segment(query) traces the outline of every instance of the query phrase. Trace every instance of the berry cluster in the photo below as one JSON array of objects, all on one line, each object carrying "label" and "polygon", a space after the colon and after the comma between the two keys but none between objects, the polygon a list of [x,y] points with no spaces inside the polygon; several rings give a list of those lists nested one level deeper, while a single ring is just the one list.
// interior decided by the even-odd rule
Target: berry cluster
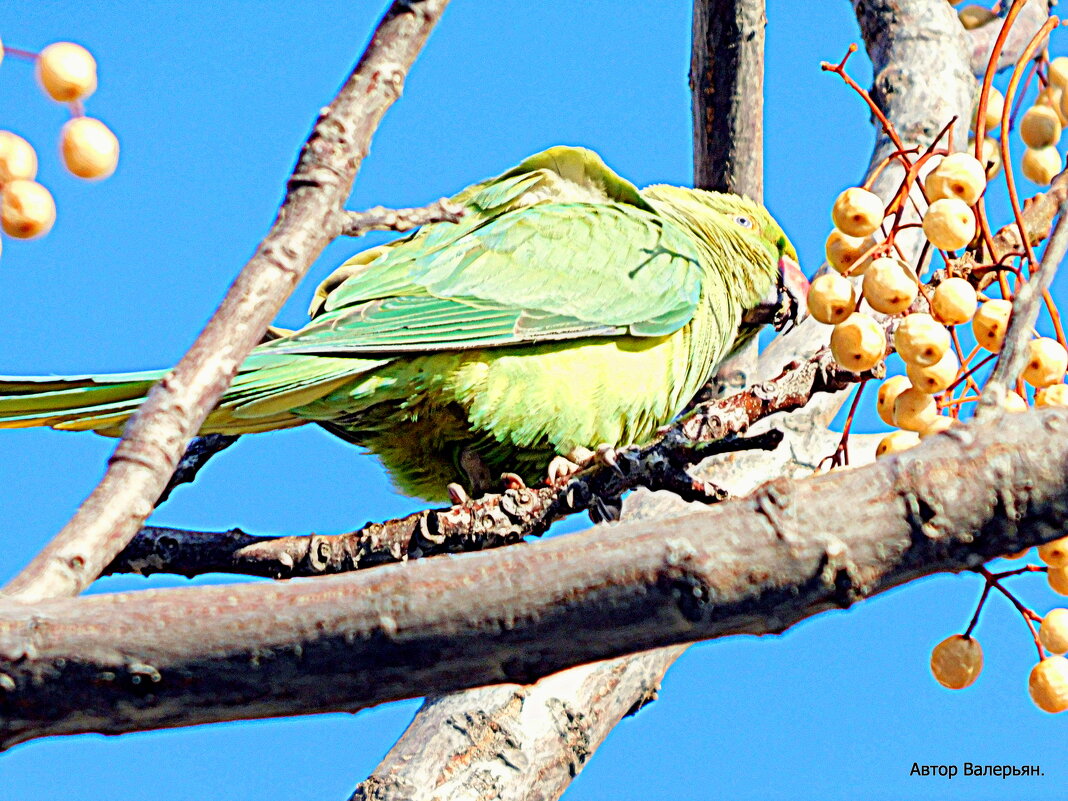
[{"label": "berry cluster", "polygon": [[[66,169],[78,178],[101,179],[111,175],[117,167],[119,152],[118,139],[104,123],[83,113],[84,100],[97,88],[96,61],[86,49],[74,43],[58,42],[48,46],[40,54],[9,48],[7,54],[35,62],[37,80],[47,95],[54,100],[71,106],[72,117],[62,128],[60,135],[60,153]],[[24,239],[42,236],[52,228],[56,217],[56,207],[51,193],[36,180],[38,163],[36,151],[27,140],[10,131],[0,130],[0,226],[9,237]],[[0,42],[0,63],[6,51]]]},{"label": "berry cluster", "polygon": [[[940,143],[950,124],[928,148],[908,148],[870,96],[844,73],[848,55],[836,66],[824,63],[864,98],[897,149],[875,170],[866,185],[848,188],[837,197],[830,214],[834,226],[824,245],[829,269],[812,281],[807,308],[815,319],[833,327],[829,344],[836,363],[855,373],[871,371],[887,360],[887,377],[878,387],[875,410],[882,421],[894,429],[880,440],[876,454],[881,459],[915,446],[921,439],[944,432],[972,413],[1006,340],[1015,296],[1041,266],[1034,250],[1043,236],[1025,228],[1010,160],[1010,134],[1015,126],[1024,146],[1022,173],[1035,184],[1064,183],[1064,162],[1057,148],[1068,114],[1068,57],[1051,60],[1038,49],[1058,22],[1052,17],[1023,51],[1003,96],[986,76],[972,122],[973,135],[966,153]],[[937,681],[951,690],[969,687],[982,672],[983,652],[972,632],[992,588],[1010,600],[1030,627],[1039,657],[1028,682],[1033,703],[1046,712],[1068,711],[1068,609],[1054,609],[1043,617],[1024,606],[1001,582],[1008,577],[1043,571],[1053,592],[1068,596],[1068,542],[1067,538],[1040,547],[1038,564],[996,573],[977,567],[987,582],[969,629],[940,642],[931,653],[931,669]],[[1027,361],[1017,382],[998,397],[1006,413],[1047,406],[1068,407],[1068,345],[1053,296],[1046,292],[1044,302],[1053,337],[1032,329],[1024,343],[1014,337],[1013,348],[1026,348]],[[1003,180],[1013,211],[1013,219],[997,237],[986,222],[986,204],[994,179]],[[893,162],[903,169],[901,184],[888,204],[869,189],[881,172]],[[1018,88],[1028,66],[1041,83],[1036,99],[1014,127],[1014,103],[1027,92]],[[896,239],[910,228],[922,231],[922,251],[913,267]],[[838,451],[828,458],[834,467],[848,462],[848,432],[865,382],[860,382]],[[975,25],[1006,24],[988,9],[970,7],[959,13]],[[911,209],[920,222],[910,222],[905,212]],[[942,263],[928,275],[929,260]],[[1000,139],[986,135],[995,128]]]}]

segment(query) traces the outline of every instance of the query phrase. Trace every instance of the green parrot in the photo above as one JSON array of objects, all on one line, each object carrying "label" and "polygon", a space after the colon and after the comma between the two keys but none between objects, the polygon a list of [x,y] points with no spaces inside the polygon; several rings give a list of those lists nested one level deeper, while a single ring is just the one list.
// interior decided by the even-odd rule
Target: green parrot
[{"label": "green parrot", "polygon": [[[402,492],[437,502],[460,491],[483,494],[507,471],[532,484],[543,478],[553,457],[587,458],[593,448],[641,443],[680,413],[721,362],[769,320],[760,310],[780,308],[784,285],[794,299],[807,286],[787,236],[762,206],[738,196],[659,184],[640,190],[610,169],[592,150],[560,146],[537,154],[499,176],[466,188],[452,199],[466,210],[460,221],[430,224],[405,237],[354,255],[317,288],[307,325],[261,344],[250,354],[200,433],[248,434],[314,423],[378,455]],[[117,436],[164,370],[99,376],[51,377],[0,377],[0,428],[43,426]]]}]

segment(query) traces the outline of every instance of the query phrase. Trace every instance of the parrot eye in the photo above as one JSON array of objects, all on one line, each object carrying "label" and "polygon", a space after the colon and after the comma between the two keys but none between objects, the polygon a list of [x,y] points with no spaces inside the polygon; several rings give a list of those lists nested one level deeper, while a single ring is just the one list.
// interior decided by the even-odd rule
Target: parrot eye
[{"label": "parrot eye", "polygon": [[739,215],[734,217],[734,222],[745,228],[753,229],[754,225],[753,221],[748,217]]}]

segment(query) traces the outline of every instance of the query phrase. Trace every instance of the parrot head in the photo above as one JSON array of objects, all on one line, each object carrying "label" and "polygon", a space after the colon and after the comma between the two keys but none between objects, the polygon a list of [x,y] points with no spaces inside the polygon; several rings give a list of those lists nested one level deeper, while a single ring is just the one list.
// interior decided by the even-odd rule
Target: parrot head
[{"label": "parrot head", "polygon": [[[745,311],[742,323],[747,326],[759,326],[772,322],[779,331],[805,317],[808,282],[798,264],[796,250],[779,224],[762,205],[740,195],[658,185],[641,190],[643,195],[717,246],[717,255],[714,259],[738,287]],[[737,257],[723,260],[725,252]]]}]

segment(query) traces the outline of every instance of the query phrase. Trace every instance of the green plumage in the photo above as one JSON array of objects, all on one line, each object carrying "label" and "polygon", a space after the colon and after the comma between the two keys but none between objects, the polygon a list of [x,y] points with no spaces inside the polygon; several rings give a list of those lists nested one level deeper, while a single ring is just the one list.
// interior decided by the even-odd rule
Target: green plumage
[{"label": "green plumage", "polygon": [[[503,470],[516,472],[532,483],[543,476],[550,457],[579,447],[642,442],[679,412],[723,358],[756,330],[742,326],[742,313],[756,306],[776,284],[780,257],[797,258],[781,229],[761,206],[736,196],[665,186],[636,189],[588,150],[559,146],[534,156],[500,176],[467,188],[453,199],[467,210],[460,222],[429,225],[393,243],[358,253],[317,289],[308,326],[255,348],[201,432],[250,433],[315,422],[379,455],[401,491],[436,501],[455,480],[475,492],[487,490]],[[161,372],[62,378],[0,378],[0,428],[40,425],[117,435]]]}]

